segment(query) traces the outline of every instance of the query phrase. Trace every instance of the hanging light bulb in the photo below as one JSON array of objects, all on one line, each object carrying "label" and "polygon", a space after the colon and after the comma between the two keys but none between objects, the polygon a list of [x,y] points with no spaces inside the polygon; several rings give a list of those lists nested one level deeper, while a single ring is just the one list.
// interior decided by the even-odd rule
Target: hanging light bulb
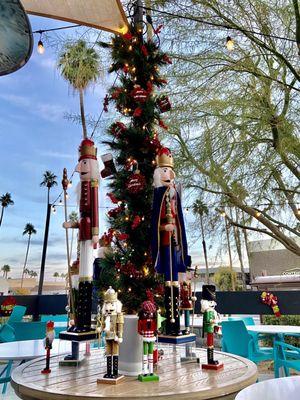
[{"label": "hanging light bulb", "polygon": [[60,197],[59,203],[62,204],[62,199]]},{"label": "hanging light bulb", "polygon": [[72,187],[72,181],[71,179],[68,183],[68,188]]},{"label": "hanging light bulb", "polygon": [[53,204],[52,209],[52,211],[55,215],[56,211],[56,208]]},{"label": "hanging light bulb", "polygon": [[43,43],[41,39],[42,39],[42,32],[40,35],[40,40],[39,38],[37,49],[38,53],[42,55],[43,53],[44,55],[45,49]]},{"label": "hanging light bulb", "polygon": [[68,193],[66,193],[66,199],[70,198],[69,197]]},{"label": "hanging light bulb", "polygon": [[226,215],[225,211],[221,211],[220,214],[222,217],[226,217]]},{"label": "hanging light bulb", "polygon": [[256,217],[260,217],[261,216],[261,212],[259,211],[258,210],[255,214]]},{"label": "hanging light bulb", "polygon": [[226,42],[226,46],[228,51],[232,51],[234,48],[234,40],[229,36],[227,36]]}]

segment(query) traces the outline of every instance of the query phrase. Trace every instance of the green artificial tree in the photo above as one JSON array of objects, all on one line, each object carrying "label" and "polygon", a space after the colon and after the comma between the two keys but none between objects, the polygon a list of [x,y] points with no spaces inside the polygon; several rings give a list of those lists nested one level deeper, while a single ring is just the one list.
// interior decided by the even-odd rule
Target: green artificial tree
[{"label": "green artificial tree", "polygon": [[105,258],[99,260],[101,273],[98,283],[100,293],[110,285],[119,293],[125,312],[130,313],[136,312],[144,300],[152,293],[157,304],[161,304],[163,296],[163,286],[155,272],[152,262],[150,251],[150,228],[153,186],[152,185],[156,153],[161,146],[158,136],[158,130],[167,129],[160,115],[169,110],[171,106],[167,96],[158,93],[157,89],[165,87],[167,81],[160,76],[160,67],[171,63],[170,59],[159,47],[158,32],[154,30],[155,35],[153,40],[144,40],[143,35],[138,28],[131,26],[127,33],[113,38],[112,44],[99,43],[104,47],[110,46],[113,63],[108,71],[118,73],[119,83],[112,86],[104,102],[106,111],[109,103],[114,103],[121,117],[109,127],[107,133],[109,138],[105,143],[109,145],[115,158],[116,170],[111,176],[109,196],[111,200],[115,205],[108,213],[110,228],[103,238],[105,242],[111,244],[111,251],[106,253]]}]

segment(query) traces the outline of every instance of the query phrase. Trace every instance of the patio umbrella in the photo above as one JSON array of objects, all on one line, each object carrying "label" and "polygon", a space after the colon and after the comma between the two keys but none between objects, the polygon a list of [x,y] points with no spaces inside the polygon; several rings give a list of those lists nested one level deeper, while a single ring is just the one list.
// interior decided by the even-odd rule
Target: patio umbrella
[{"label": "patio umbrella", "polygon": [[122,6],[120,0],[63,0],[21,0],[24,7],[27,13],[79,24],[92,27],[103,30],[109,31],[115,33],[126,33],[128,23]]}]

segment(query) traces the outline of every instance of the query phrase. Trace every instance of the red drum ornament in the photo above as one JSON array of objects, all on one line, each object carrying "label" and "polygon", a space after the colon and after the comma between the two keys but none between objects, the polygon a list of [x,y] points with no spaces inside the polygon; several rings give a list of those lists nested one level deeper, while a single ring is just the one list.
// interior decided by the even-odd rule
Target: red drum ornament
[{"label": "red drum ornament", "polygon": [[157,105],[161,113],[163,113],[169,111],[171,108],[171,104],[169,98],[167,96],[163,95],[157,99]]},{"label": "red drum ornament", "polygon": [[139,170],[136,170],[132,176],[129,179],[127,183],[127,188],[130,193],[135,194],[140,192],[143,191],[146,185],[145,177],[142,174],[141,175]]},{"label": "red drum ornament", "polygon": [[149,92],[141,87],[140,85],[134,85],[134,89],[131,91],[131,95],[136,102],[143,103],[147,101],[149,94]]}]

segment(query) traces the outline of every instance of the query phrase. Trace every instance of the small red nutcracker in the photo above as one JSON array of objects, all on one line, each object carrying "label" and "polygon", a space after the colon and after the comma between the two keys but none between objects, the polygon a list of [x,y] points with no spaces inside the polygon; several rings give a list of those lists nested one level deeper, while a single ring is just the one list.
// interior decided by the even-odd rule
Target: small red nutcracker
[{"label": "small red nutcracker", "polygon": [[50,364],[50,351],[52,348],[52,344],[55,337],[54,324],[54,322],[52,321],[48,321],[46,325],[46,336],[44,340],[44,346],[46,350],[46,367],[40,372],[43,374],[47,374],[51,373]]},{"label": "small red nutcracker", "polygon": [[143,382],[148,381],[158,381],[159,377],[153,372],[153,365],[154,361],[153,357],[154,349],[154,344],[156,340],[157,328],[157,317],[156,306],[151,300],[147,300],[142,303],[142,307],[139,313],[138,328],[138,332],[143,338],[143,373],[138,376],[138,379]]},{"label": "small red nutcracker", "polygon": [[191,282],[186,280],[180,283],[180,304],[179,309],[183,311],[184,313],[185,329],[184,334],[190,334],[190,315],[194,308],[193,302],[197,299],[196,298],[192,296],[191,283]]}]

